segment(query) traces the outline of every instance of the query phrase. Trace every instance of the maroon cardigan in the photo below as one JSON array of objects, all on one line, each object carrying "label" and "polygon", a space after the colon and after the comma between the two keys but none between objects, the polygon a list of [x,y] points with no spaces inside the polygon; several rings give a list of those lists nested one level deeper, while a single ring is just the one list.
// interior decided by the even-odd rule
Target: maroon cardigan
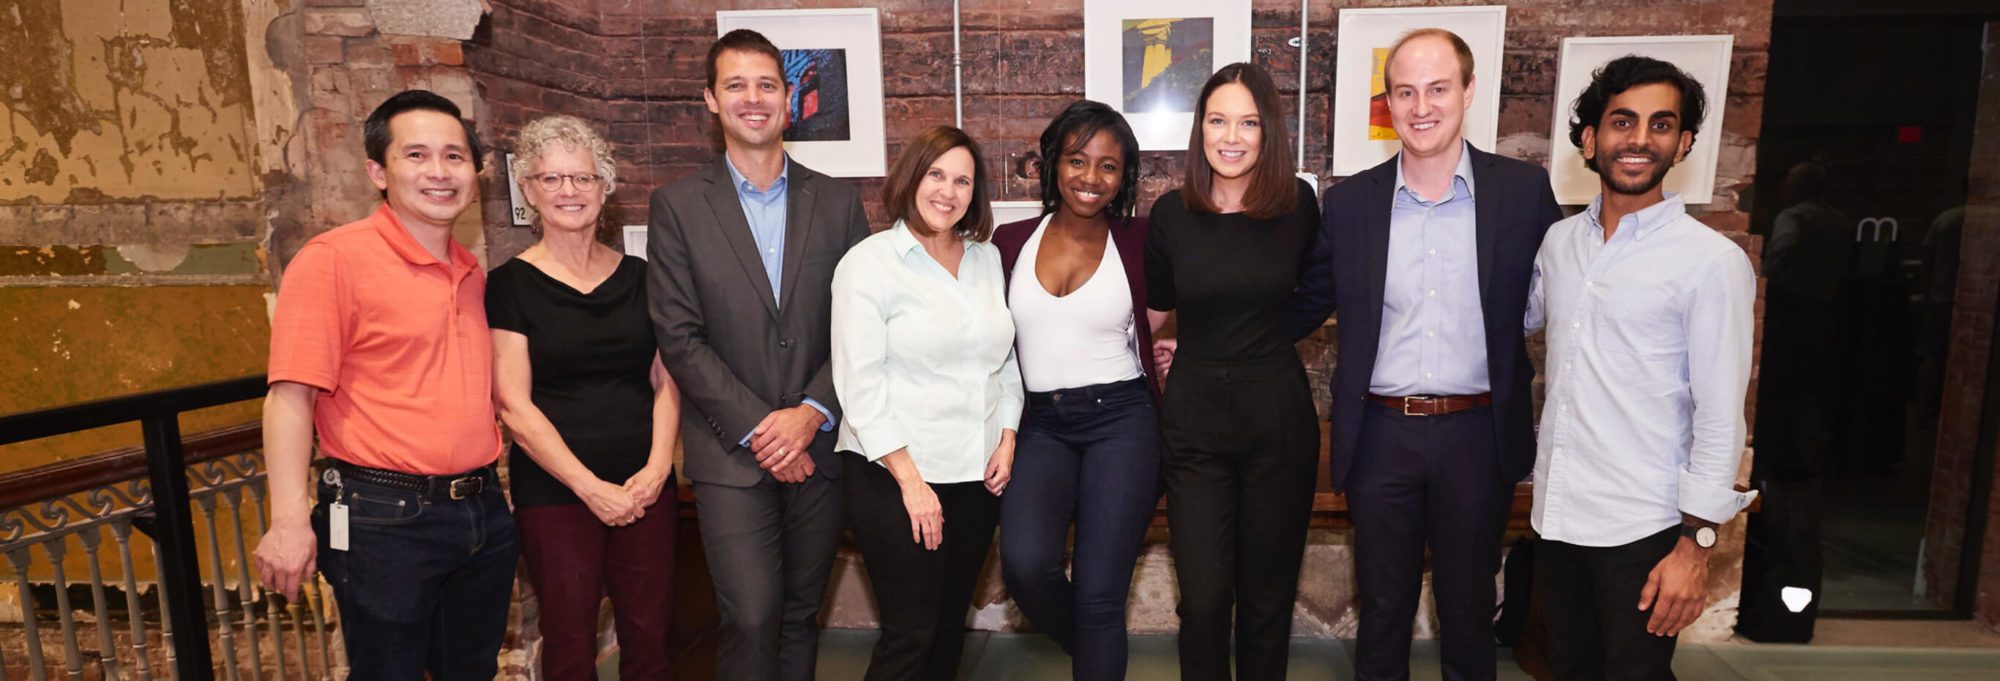
[{"label": "maroon cardigan", "polygon": [[[1114,220],[1110,230],[1110,239],[1124,268],[1129,285],[1141,361],[1149,391],[1158,397],[1159,383],[1157,368],[1153,360],[1151,331],[1147,315],[1147,295],[1144,265],[1144,249],[1148,231],[1148,221],[1141,216],[1122,221]],[[1026,243],[1043,221],[1041,216],[999,226],[990,240],[1001,252],[1003,273],[1010,291],[1012,273]]]}]

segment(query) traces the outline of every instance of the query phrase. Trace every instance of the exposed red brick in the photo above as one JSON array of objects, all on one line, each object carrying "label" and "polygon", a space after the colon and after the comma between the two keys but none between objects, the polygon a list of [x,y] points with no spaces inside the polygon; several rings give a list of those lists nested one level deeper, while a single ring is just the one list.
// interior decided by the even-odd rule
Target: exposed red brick
[{"label": "exposed red brick", "polygon": [[341,63],[345,60],[344,39],[337,36],[326,36],[312,35],[303,37],[301,44],[301,50],[308,64],[320,65]]},{"label": "exposed red brick", "polygon": [[341,8],[339,9],[318,9],[306,10],[303,15],[305,33],[309,35],[326,35],[352,37],[368,36],[375,33],[375,26],[367,8]]}]

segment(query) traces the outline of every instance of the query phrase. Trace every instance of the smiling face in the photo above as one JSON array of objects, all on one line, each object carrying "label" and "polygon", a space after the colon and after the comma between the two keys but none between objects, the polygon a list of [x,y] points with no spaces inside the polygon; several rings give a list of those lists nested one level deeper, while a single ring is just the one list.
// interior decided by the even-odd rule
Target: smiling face
[{"label": "smiling face", "polygon": [[1660,187],[1671,168],[1685,156],[1693,141],[1693,133],[1683,129],[1680,118],[1681,96],[1677,88],[1667,83],[1651,83],[1632,87],[1610,98],[1599,124],[1584,129],[1582,138],[1584,155],[1593,161],[1607,191],[1629,195],[1641,195],[1663,191]]},{"label": "smiling face", "polygon": [[475,199],[476,169],[463,126],[457,118],[441,112],[420,109],[404,112],[389,120],[390,140],[384,155],[385,164],[367,161],[367,169],[376,187],[384,192],[386,202],[400,219],[449,228]]},{"label": "smiling face", "polygon": [[1256,167],[1262,140],[1262,121],[1250,90],[1239,83],[1226,83],[1215,88],[1207,100],[1201,124],[1203,132],[1203,153],[1216,179],[1232,180],[1245,177]]},{"label": "smiling face", "polygon": [[[1078,218],[1091,219],[1101,214],[1120,190],[1124,172],[1124,148],[1109,131],[1100,130],[1079,148],[1064,155],[1057,160],[1055,169],[1062,210]],[[1065,148],[1076,147],[1073,137],[1065,142]]]},{"label": "smiling face", "polygon": [[1401,141],[1404,152],[1420,158],[1456,150],[1461,145],[1464,116],[1473,99],[1473,81],[1465,75],[1458,55],[1449,41],[1441,37],[1423,36],[1410,39],[1394,52],[1392,61],[1385,67],[1392,126]]},{"label": "smiling face", "polygon": [[786,99],[787,84],[776,61],[761,53],[739,50],[724,50],[717,56],[715,82],[704,90],[704,98],[710,112],[718,115],[727,144],[761,148],[781,144],[781,135],[786,126],[789,111]]},{"label": "smiling face", "polygon": [[914,199],[917,214],[925,224],[917,227],[920,232],[946,232],[952,230],[967,213],[974,194],[975,170],[972,153],[965,147],[953,147],[941,155],[931,164],[920,181]]},{"label": "smiling face", "polygon": [[[605,186],[597,174],[595,160],[588,150],[556,142],[544,148],[534,161],[530,174],[523,178],[523,198],[537,210],[537,222],[543,229],[562,231],[594,230],[605,199]],[[555,191],[546,190],[542,178],[549,175],[569,176],[560,180]],[[589,190],[580,190],[574,178],[583,176],[597,178]]]}]

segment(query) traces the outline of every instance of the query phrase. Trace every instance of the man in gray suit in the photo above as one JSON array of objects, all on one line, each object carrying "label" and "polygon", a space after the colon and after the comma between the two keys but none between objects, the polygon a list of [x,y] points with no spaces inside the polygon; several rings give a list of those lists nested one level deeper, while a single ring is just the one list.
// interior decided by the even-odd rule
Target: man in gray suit
[{"label": "man in gray suit", "polygon": [[712,166],[657,190],[651,197],[648,294],[661,356],[691,408],[683,410],[684,475],[693,483],[705,552],[716,588],[721,627],[718,678],[744,681],[809,680],[813,677],[818,631],[817,613],[841,533],[843,511],[834,428],[839,412],[830,371],[830,284],[835,266],[847,249],[871,232],[854,188],[788,160],[781,143],[789,108],[780,52],[760,34],[738,29],[714,43],[705,60],[707,106],[717,117],[727,153]]}]

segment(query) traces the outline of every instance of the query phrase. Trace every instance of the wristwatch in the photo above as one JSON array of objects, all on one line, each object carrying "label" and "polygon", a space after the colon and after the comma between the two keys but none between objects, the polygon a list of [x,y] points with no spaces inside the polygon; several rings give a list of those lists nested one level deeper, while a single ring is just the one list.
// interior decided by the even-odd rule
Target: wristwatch
[{"label": "wristwatch", "polygon": [[1707,549],[1712,548],[1716,545],[1718,536],[1715,528],[1706,526],[1682,525],[1680,536],[1693,539],[1698,548]]}]

